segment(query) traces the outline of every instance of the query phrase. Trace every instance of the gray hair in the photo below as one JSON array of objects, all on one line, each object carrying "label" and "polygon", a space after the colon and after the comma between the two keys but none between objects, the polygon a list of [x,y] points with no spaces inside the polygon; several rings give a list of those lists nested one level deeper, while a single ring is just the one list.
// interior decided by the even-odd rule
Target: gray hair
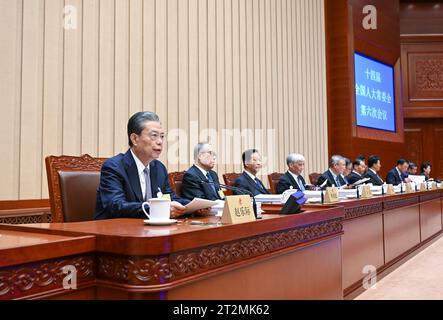
[{"label": "gray hair", "polygon": [[201,142],[197,144],[194,148],[194,160],[197,160],[199,155],[204,147],[207,145],[209,145],[209,143],[205,142]]},{"label": "gray hair", "polygon": [[148,111],[143,111],[145,112],[138,112],[131,116],[131,117],[128,121],[127,127],[128,141],[129,146],[132,147],[132,142],[130,138],[133,133],[140,135],[143,130],[144,130],[146,121],[147,122],[156,122],[160,123],[160,121],[159,117],[156,113]]},{"label": "gray hair", "polygon": [[341,161],[345,162],[345,158],[343,156],[339,155],[333,155],[330,159],[329,163],[329,167],[332,167],[336,165]]},{"label": "gray hair", "polygon": [[305,161],[305,160],[304,156],[300,154],[293,153],[288,155],[286,161],[288,166],[293,163],[299,162],[301,161]]}]

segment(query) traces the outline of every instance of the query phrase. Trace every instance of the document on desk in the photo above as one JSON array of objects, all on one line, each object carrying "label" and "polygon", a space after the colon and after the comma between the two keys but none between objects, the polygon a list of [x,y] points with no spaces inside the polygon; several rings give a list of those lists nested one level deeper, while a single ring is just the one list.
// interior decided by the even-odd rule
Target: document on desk
[{"label": "document on desk", "polygon": [[194,198],[192,201],[185,206],[186,210],[186,212],[194,212],[198,210],[203,209],[210,208],[218,204],[218,202],[205,199],[198,198]]},{"label": "document on desk", "polygon": [[356,186],[364,183],[370,180],[370,178],[363,178],[359,180],[352,184],[354,186]]}]

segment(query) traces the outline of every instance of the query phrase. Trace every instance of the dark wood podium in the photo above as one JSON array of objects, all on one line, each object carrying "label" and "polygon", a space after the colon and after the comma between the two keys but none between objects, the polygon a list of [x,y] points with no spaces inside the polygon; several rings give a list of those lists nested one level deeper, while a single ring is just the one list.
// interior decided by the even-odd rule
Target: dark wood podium
[{"label": "dark wood podium", "polygon": [[[341,243],[343,208],[335,206],[307,206],[304,213],[293,215],[264,214],[262,219],[254,222],[234,225],[221,225],[217,217],[199,218],[205,225],[191,225],[191,219],[182,220],[172,226],[147,226],[139,219],[122,219],[73,223],[37,224],[20,226],[0,225],[0,299],[214,299],[342,299]],[[77,270],[77,289],[64,289],[62,267],[74,265]]]}]

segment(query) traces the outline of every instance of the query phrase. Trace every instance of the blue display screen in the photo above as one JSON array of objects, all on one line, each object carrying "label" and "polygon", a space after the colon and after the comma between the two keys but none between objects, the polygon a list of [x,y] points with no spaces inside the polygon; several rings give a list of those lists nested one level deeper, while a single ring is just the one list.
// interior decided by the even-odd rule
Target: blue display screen
[{"label": "blue display screen", "polygon": [[394,132],[396,131],[395,110],[394,72],[393,67],[377,61],[355,52],[354,56],[355,78],[355,93],[357,126]]}]

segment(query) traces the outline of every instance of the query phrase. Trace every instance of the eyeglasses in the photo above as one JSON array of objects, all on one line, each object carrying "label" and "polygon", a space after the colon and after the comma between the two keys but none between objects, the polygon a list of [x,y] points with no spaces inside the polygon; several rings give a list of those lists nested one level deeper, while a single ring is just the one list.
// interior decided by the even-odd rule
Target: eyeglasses
[{"label": "eyeglasses", "polygon": [[202,154],[206,153],[214,157],[218,156],[217,155],[216,152],[212,151],[206,151],[201,153],[204,153]]},{"label": "eyeglasses", "polygon": [[158,141],[160,138],[163,142],[166,138],[166,134],[164,133],[154,132],[150,132],[152,133],[148,133],[148,137],[153,141]]}]

